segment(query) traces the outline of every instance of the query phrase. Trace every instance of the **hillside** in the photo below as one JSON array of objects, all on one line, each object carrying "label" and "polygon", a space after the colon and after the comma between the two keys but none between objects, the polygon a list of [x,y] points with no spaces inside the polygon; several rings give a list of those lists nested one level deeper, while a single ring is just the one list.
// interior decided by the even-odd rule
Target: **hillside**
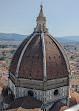
[{"label": "hillside", "polygon": [[[28,35],[15,34],[1,33],[0,34],[0,41],[23,41],[27,36]],[[79,36],[65,36],[63,37],[59,37],[61,38],[58,37],[54,37],[60,42],[79,42]]]},{"label": "hillside", "polygon": [[64,36],[56,39],[59,41],[62,42],[79,42],[79,36]]},{"label": "hillside", "polygon": [[26,38],[24,37],[28,37],[26,35],[16,34],[12,34],[4,33],[0,33],[0,41],[22,41]]}]

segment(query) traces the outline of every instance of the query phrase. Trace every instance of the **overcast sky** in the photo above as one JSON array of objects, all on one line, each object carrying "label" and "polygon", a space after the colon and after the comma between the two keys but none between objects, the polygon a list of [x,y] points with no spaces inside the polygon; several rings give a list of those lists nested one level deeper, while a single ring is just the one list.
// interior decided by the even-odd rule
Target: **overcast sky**
[{"label": "overcast sky", "polygon": [[34,28],[36,25],[36,18],[38,15],[39,14],[41,1],[43,2],[43,10],[45,17],[46,15],[47,22],[47,26],[49,30],[50,34],[52,34],[54,36],[60,37],[62,36],[79,35],[79,0],[0,0],[0,32],[9,33],[14,33],[25,34],[27,35],[32,33]]}]

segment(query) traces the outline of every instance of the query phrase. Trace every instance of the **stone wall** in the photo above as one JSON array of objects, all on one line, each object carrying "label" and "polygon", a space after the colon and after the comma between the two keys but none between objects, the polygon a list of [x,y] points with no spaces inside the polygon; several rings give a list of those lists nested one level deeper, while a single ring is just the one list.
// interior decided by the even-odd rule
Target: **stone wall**
[{"label": "stone wall", "polygon": [[[53,90],[53,88],[50,90],[46,90],[46,91],[34,89],[21,87],[15,87],[14,83],[9,79],[9,86],[11,90],[15,96],[15,98],[21,97],[28,96],[28,91],[32,91],[33,92],[33,96],[41,101],[46,104],[53,102],[55,102],[62,99],[67,98],[68,98],[68,86],[58,87],[60,88],[54,88]],[[56,93],[58,94],[55,94],[55,92],[56,90],[57,92]]]}]

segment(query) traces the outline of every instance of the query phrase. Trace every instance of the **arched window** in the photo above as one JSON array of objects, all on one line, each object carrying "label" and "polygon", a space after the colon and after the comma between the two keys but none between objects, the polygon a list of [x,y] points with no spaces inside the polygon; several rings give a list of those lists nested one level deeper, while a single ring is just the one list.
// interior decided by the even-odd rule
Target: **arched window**
[{"label": "arched window", "polygon": [[33,91],[29,90],[28,93],[29,96],[33,96],[34,95]]},{"label": "arched window", "polygon": [[55,96],[59,94],[57,93],[59,93],[57,89],[54,91],[54,94]]}]

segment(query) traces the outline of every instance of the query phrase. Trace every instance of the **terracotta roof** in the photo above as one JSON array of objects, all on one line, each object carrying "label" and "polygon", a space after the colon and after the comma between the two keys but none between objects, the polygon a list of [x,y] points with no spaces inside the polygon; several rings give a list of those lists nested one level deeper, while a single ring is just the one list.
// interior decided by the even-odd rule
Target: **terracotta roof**
[{"label": "terracotta roof", "polygon": [[[15,99],[10,105],[7,110],[8,111],[28,111],[27,109],[29,109],[29,111],[30,111],[34,110],[32,111],[39,111],[42,105],[42,102],[32,97],[28,96],[29,97],[23,97]],[[74,106],[74,105],[79,104],[79,94],[75,92],[70,92],[70,96],[71,95],[69,107]],[[50,109],[50,111],[62,111],[66,109],[67,109],[67,105],[66,107],[62,102],[58,101],[60,102],[56,102]]]},{"label": "terracotta roof", "polygon": [[0,86],[0,93],[1,93],[3,88]]},{"label": "terracotta roof", "polygon": [[[74,79],[70,79],[70,85],[78,85],[79,83],[79,79]],[[77,76],[75,77],[77,78]]]},{"label": "terracotta roof", "polygon": [[[73,105],[79,104],[79,94],[75,92],[70,92],[70,97],[71,95],[69,102],[70,100],[69,107],[75,106]],[[62,111],[66,109],[67,109],[67,105],[66,107],[64,104],[60,102],[56,102],[50,109],[50,111]]]},{"label": "terracotta roof", "polygon": [[28,46],[27,49],[26,49],[21,62],[19,70],[19,77],[27,78],[31,77],[33,79],[37,79],[42,80],[43,78],[43,61],[42,46],[41,45],[40,36],[35,36],[34,38]]},{"label": "terracotta roof", "polygon": [[40,111],[41,109],[40,108],[30,109],[25,109],[20,107],[17,111]]},{"label": "terracotta roof", "polygon": [[58,102],[54,104],[50,109],[50,111],[62,111],[66,109],[67,109],[67,105],[66,107],[63,103],[60,102]]},{"label": "terracotta roof", "polygon": [[[65,52],[64,53],[62,46],[60,50],[59,44],[54,38],[45,34],[43,34],[44,36],[44,44],[42,42],[40,34],[37,34],[31,41],[28,45],[27,48],[26,48],[24,53],[20,64],[18,73],[19,77],[23,78],[27,78],[28,80],[28,78],[40,80],[43,80],[43,74],[44,76],[43,71],[43,51],[42,47],[43,48],[42,44],[44,45],[45,45],[46,61],[46,67],[47,79],[52,79],[56,78],[67,77],[68,75],[68,71],[66,62],[67,62],[68,62]],[[30,36],[24,40],[17,50],[13,57],[12,61],[11,62],[10,68],[10,72],[15,75],[16,74],[17,64],[19,60],[20,56],[22,52],[22,51],[29,40],[31,39],[32,35]],[[64,60],[66,59],[66,61]]]},{"label": "terracotta roof", "polygon": [[[16,99],[11,103],[7,109],[8,110],[15,109],[15,111],[16,111],[16,110],[21,108],[22,109],[36,109],[41,108],[42,102],[32,97],[28,96],[29,97],[21,97]],[[19,111],[20,111],[20,110],[19,109]]]},{"label": "terracotta roof", "polygon": [[68,75],[67,66],[65,60],[61,51],[57,44],[54,42],[53,38],[49,37],[46,35],[44,36],[45,42],[46,56],[46,67],[47,75],[47,79],[52,79],[56,78],[67,77]]},{"label": "terracotta roof", "polygon": [[70,106],[69,104],[70,107],[74,105],[79,104],[79,94],[78,93],[73,91],[74,92],[70,92],[71,97],[70,100]]},{"label": "terracotta roof", "polygon": [[8,96],[4,96],[3,99],[4,103],[10,104],[13,100],[13,96],[11,95],[6,95]]}]

